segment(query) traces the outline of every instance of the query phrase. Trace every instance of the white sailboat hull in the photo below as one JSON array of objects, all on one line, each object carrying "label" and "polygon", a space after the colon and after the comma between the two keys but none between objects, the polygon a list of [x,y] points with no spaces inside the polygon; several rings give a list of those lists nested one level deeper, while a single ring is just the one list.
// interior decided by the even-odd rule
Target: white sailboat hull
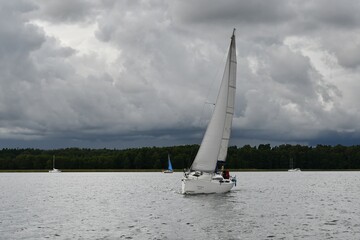
[{"label": "white sailboat hull", "polygon": [[61,170],[55,168],[55,155],[53,155],[53,170],[49,170],[49,173],[61,173]]},{"label": "white sailboat hull", "polygon": [[289,169],[288,172],[301,172],[301,169],[297,168],[293,169]]},{"label": "white sailboat hull", "polygon": [[228,192],[234,187],[235,183],[235,182],[229,179],[224,179],[220,176],[222,175],[206,174],[208,175],[203,175],[198,177],[190,176],[185,176],[182,180],[182,194],[202,194],[219,193],[223,193]]}]

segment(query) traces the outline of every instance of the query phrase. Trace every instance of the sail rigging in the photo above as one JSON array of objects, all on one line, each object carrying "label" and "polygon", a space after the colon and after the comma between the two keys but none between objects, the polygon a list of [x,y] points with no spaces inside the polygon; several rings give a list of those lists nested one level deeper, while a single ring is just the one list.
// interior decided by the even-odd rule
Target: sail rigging
[{"label": "sail rigging", "polygon": [[235,95],[236,87],[236,70],[237,66],[236,57],[236,51],[235,36],[233,32],[224,72],[219,92],[212,117],[209,123],[203,139],[198,152],[192,165],[190,170],[209,172],[214,172],[218,161],[225,161],[226,159],[228,146],[231,132],[232,120],[234,112]]}]

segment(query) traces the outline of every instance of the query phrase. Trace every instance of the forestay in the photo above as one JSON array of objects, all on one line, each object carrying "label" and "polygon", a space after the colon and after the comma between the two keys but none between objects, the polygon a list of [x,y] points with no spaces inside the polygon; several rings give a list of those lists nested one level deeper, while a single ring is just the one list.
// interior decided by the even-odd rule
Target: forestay
[{"label": "forestay", "polygon": [[231,132],[232,120],[234,112],[234,108],[236,84],[236,69],[237,65],[236,60],[236,51],[235,36],[233,33],[231,40],[229,51],[221,85],[213,114],[206,131],[198,152],[192,165],[190,170],[209,172],[215,172],[217,161],[225,161]]}]

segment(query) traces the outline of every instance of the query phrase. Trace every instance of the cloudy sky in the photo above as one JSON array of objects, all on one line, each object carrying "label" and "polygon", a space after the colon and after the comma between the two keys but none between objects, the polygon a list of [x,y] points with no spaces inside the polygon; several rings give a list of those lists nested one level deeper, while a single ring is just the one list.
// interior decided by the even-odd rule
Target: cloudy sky
[{"label": "cloudy sky", "polygon": [[49,1],[45,0],[0,0],[0,148],[9,147],[61,148],[66,147],[119,148],[150,146],[167,146],[200,143],[212,110],[210,103],[214,102],[220,83],[232,29],[236,28],[238,64],[236,107],[231,145],[238,145],[268,143],[275,145],[284,143],[309,145],[324,144],[358,145],[360,141],[360,2],[356,0],[343,1],[331,0],[306,1],[302,0],[230,0],[226,1],[210,0],[138,0],[76,0]]}]

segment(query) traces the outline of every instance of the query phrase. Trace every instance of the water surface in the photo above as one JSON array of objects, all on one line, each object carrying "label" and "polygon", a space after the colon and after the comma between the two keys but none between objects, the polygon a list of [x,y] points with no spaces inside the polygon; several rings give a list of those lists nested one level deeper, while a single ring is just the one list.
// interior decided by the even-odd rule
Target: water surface
[{"label": "water surface", "polygon": [[0,239],[181,239],[355,239],[360,238],[360,172],[247,172],[237,173],[238,185],[231,193],[190,196],[180,195],[182,173],[167,174],[159,173],[62,173],[58,174],[42,173],[0,173]]}]

